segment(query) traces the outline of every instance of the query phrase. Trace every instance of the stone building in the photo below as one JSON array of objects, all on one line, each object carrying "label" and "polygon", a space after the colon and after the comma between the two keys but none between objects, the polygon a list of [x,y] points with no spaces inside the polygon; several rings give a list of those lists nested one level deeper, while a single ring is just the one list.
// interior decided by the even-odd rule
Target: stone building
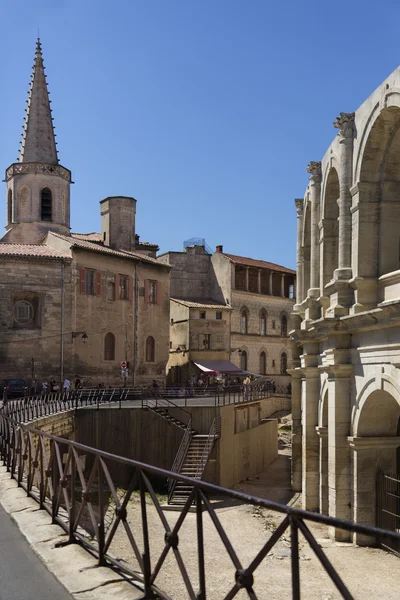
[{"label": "stone building", "polygon": [[[297,300],[294,308],[292,336],[297,346],[292,373],[293,432],[293,486],[296,491],[302,489],[304,508],[365,524],[374,524],[376,512],[376,470],[399,472],[400,422],[400,278],[399,232],[400,226],[400,67],[390,75],[354,113],[341,113],[333,123],[338,132],[321,161],[309,163],[310,180],[303,199],[296,199],[298,225],[297,242]],[[335,537],[346,540],[348,534],[338,530]],[[368,541],[359,536],[354,537],[360,544]]]},{"label": "stone building", "polygon": [[7,202],[7,230],[0,243],[0,378],[21,377],[40,380],[53,378],[57,381],[78,377],[86,384],[122,384],[120,362],[129,361],[127,385],[147,383],[154,379],[164,380],[169,348],[169,266],[154,259],[157,246],[141,242],[135,232],[136,199],[123,196],[108,197],[100,202],[102,232],[98,234],[75,234],[70,232],[70,198],[71,172],[59,163],[56,147],[40,41],[37,44],[19,159],[6,170]]},{"label": "stone building", "polygon": [[[204,245],[195,245],[185,248],[185,252],[169,252],[157,258],[174,266],[171,275],[171,295],[175,300],[188,301],[203,305],[207,302],[219,307],[209,313],[212,326],[215,327],[215,314],[225,307],[231,309],[231,315],[227,323],[230,331],[229,346],[224,349],[230,360],[238,369],[256,374],[268,375],[279,385],[288,385],[290,378],[286,372],[291,360],[291,344],[288,336],[290,315],[293,309],[294,301],[295,271],[272,263],[224,253],[222,246],[218,246],[212,255],[206,252]],[[174,337],[176,330],[175,326],[171,330],[171,347],[169,366],[176,366],[176,356],[171,356],[180,345],[180,338],[176,344]],[[198,318],[201,311],[206,309],[192,307]]]}]

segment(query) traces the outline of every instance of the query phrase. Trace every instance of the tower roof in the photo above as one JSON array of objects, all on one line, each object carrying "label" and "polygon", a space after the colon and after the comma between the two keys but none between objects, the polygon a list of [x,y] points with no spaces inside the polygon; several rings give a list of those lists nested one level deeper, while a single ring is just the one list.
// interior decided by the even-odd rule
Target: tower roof
[{"label": "tower roof", "polygon": [[36,44],[36,49],[34,62],[28,99],[19,158],[19,162],[37,162],[53,164],[58,164],[58,160],[57,151],[46,78],[44,70],[41,43],[38,37]]}]

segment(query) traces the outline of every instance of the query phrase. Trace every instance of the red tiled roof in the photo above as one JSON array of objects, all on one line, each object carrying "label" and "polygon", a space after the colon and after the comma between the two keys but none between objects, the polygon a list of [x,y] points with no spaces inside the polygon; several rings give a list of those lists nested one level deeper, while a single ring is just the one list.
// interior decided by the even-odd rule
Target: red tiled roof
[{"label": "red tiled roof", "polygon": [[100,233],[93,232],[91,233],[71,233],[71,237],[75,238],[76,239],[95,242],[102,242],[102,237]]},{"label": "red tiled roof", "polygon": [[22,244],[0,243],[0,256],[20,257],[27,258],[61,259],[67,259],[71,260],[71,256],[68,254],[52,248],[43,244]]},{"label": "red tiled roof", "polygon": [[224,252],[222,254],[228,258],[234,263],[258,268],[263,268],[295,275],[296,271],[270,262],[239,256],[228,254]]}]

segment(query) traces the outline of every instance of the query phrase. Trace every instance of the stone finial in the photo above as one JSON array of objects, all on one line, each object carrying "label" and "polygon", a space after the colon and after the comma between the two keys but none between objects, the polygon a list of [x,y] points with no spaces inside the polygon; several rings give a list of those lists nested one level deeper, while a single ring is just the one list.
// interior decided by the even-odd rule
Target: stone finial
[{"label": "stone finial", "polygon": [[301,216],[303,213],[303,208],[304,202],[303,198],[297,198],[293,201],[295,202],[296,209],[298,216]]},{"label": "stone finial", "polygon": [[321,168],[321,162],[319,161],[311,161],[307,167],[307,171],[310,175],[310,181],[316,183],[321,181],[321,177],[322,173]]},{"label": "stone finial", "polygon": [[335,128],[339,129],[339,134],[344,137],[348,137],[352,136],[354,131],[354,127],[355,113],[347,113],[341,112],[333,123]]}]

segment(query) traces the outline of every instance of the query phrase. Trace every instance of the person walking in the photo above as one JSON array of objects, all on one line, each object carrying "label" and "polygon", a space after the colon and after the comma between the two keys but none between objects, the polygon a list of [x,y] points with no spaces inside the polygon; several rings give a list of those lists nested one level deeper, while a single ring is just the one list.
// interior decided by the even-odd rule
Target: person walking
[{"label": "person walking", "polygon": [[65,394],[68,394],[70,389],[70,384],[71,386],[70,380],[67,378],[65,378],[63,385],[63,389]]},{"label": "person walking", "polygon": [[248,399],[250,389],[250,385],[251,381],[249,376],[248,376],[244,379],[243,384],[243,397],[244,401],[247,401]]}]

